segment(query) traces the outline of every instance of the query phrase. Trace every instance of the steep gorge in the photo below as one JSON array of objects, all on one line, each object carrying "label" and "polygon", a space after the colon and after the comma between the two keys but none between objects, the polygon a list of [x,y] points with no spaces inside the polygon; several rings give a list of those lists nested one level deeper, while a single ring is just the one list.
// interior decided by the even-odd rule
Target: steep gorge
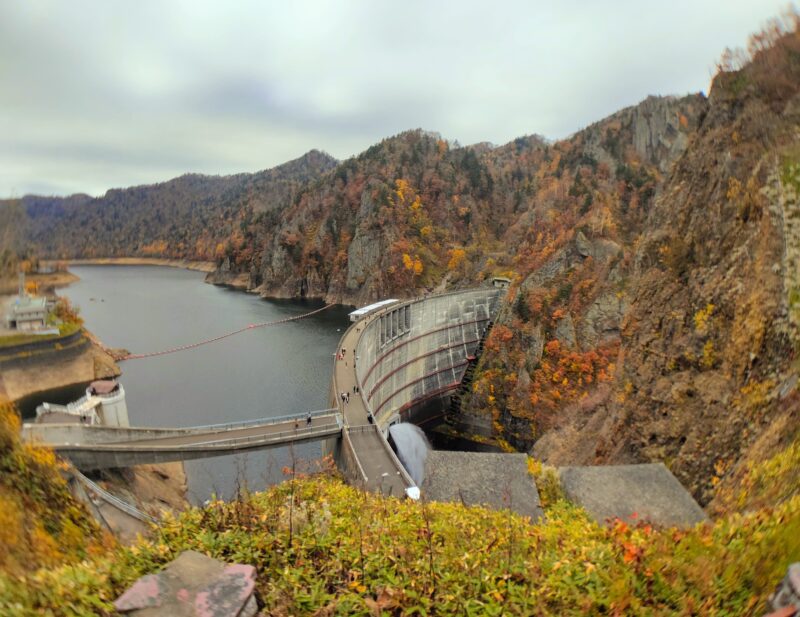
[{"label": "steep gorge", "polygon": [[[339,164],[317,152],[258,177],[183,178],[161,185],[114,191],[99,200],[24,197],[29,241],[51,257],[144,255],[217,260],[210,281],[236,284],[268,297],[319,297],[331,302],[363,303],[390,296],[407,297],[444,289],[471,286],[499,275],[513,279],[506,305],[487,342],[471,391],[461,405],[465,414],[491,419],[491,438],[504,447],[531,450],[548,463],[563,464],[665,461],[702,503],[725,509],[745,507],[747,501],[733,505],[729,496],[753,462],[792,447],[798,431],[796,336],[799,297],[800,229],[797,222],[800,181],[798,34],[773,40],[740,69],[723,71],[715,78],[710,96],[651,97],[554,144],[532,135],[499,147],[483,144],[461,147],[420,129],[394,136]],[[190,199],[170,198],[174,190]]]},{"label": "steep gorge", "polygon": [[[639,236],[624,247],[622,259],[607,272],[605,288],[582,313],[556,302],[519,325],[510,310],[505,318],[511,334],[491,345],[474,396],[474,408],[490,408],[497,421],[497,432],[518,447],[531,447],[536,455],[554,464],[618,463],[663,460],[701,502],[717,507],[741,507],[749,502],[746,495],[734,505],[729,497],[753,464],[796,443],[800,423],[797,390],[797,302],[796,175],[798,148],[800,69],[797,60],[800,43],[795,32],[762,51],[744,69],[718,74],[697,131],[659,190]],[[513,307],[552,291],[553,274],[577,265],[561,255],[525,278],[513,296]],[[563,396],[581,374],[572,367],[593,352],[606,351],[605,370],[598,387]],[[523,368],[514,375],[503,374],[500,366],[513,367],[519,354],[541,367],[532,371],[533,385]],[[565,252],[584,256],[590,251],[585,238],[578,236]],[[504,330],[496,328],[492,336],[503,337]]]}]

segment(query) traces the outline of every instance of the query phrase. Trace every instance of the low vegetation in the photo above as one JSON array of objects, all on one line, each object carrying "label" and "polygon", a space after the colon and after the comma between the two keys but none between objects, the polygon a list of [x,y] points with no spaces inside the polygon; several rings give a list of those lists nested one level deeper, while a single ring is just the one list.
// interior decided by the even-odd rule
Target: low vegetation
[{"label": "low vegetation", "polygon": [[62,474],[64,468],[51,451],[21,443],[19,438],[20,422],[16,411],[10,404],[0,404],[0,547],[0,571],[25,575],[41,567],[51,567],[65,563],[71,563],[104,552],[110,540],[103,535],[82,506],[73,500]]},{"label": "low vegetation", "polygon": [[319,476],[288,481],[265,492],[246,496],[231,503],[216,502],[165,521],[154,539],[76,564],[0,580],[0,607],[4,615],[50,614],[80,615],[111,610],[110,602],[140,575],[157,571],[184,550],[192,549],[226,561],[254,564],[258,570],[257,599],[267,615],[498,615],[573,614],[661,615],[687,614],[749,615],[764,612],[766,598],[800,550],[800,497],[791,498],[776,508],[733,517],[685,531],[658,529],[632,519],[604,527],[591,521],[583,511],[559,498],[547,507],[547,521],[539,525],[513,514],[453,504],[403,502],[360,492],[333,477]]}]

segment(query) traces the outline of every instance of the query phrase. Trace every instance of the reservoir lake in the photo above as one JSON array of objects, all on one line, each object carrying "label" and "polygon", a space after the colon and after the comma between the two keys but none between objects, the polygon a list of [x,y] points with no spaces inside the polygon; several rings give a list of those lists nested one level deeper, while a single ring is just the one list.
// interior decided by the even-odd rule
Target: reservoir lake
[{"label": "reservoir lake", "polygon": [[[131,426],[185,427],[280,416],[327,408],[333,358],[339,339],[347,326],[350,307],[336,305],[319,314],[294,322],[256,329],[197,348],[166,355],[120,362]],[[204,273],[160,266],[75,266],[71,269],[81,280],[59,291],[79,307],[86,326],[107,346],[124,348],[136,354],[163,350],[208,339],[255,323],[268,322],[306,313],[324,305],[314,301],[265,300],[254,295],[204,283]],[[295,462],[319,460],[322,445],[315,443],[185,462],[189,501],[199,504],[213,494],[230,499],[240,487],[259,490],[284,478],[283,468]]]}]

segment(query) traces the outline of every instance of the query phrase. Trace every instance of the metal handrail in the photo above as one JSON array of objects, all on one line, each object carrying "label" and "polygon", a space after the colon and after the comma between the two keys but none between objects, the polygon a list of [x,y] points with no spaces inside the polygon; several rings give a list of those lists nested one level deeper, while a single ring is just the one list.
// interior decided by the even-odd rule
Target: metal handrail
[{"label": "metal handrail", "polygon": [[[365,484],[368,482],[368,477],[353,446],[352,441],[350,438],[350,428],[345,428],[342,432],[343,439],[346,443],[346,447],[348,447],[355,461],[359,473]],[[363,425],[354,428],[360,429]]]},{"label": "metal handrail", "polygon": [[353,425],[348,427],[348,433],[353,434],[362,433],[371,431],[375,429],[375,424],[361,424],[359,425]]},{"label": "metal handrail", "polygon": [[316,410],[300,414],[291,414],[267,418],[263,418],[225,423],[202,425],[187,427],[183,430],[208,429],[223,430],[253,425],[262,424],[266,426],[284,422],[289,422],[295,420],[302,420],[311,415],[311,418],[338,413],[338,408],[330,408],[328,409]]},{"label": "metal handrail", "polygon": [[60,444],[45,444],[51,448],[57,450],[91,449],[95,451],[106,451],[110,452],[119,451],[190,451],[198,449],[223,449],[231,444],[242,443],[263,442],[267,443],[275,441],[279,442],[286,436],[300,436],[313,435],[317,433],[324,433],[326,437],[342,430],[342,424],[338,421],[314,427],[299,427],[295,429],[269,434],[254,435],[243,437],[235,437],[185,444],[144,444],[140,443],[130,444],[123,442],[96,444],[76,444],[72,443]]},{"label": "metal handrail", "polygon": [[[332,382],[334,391],[333,396],[337,406],[336,408],[342,416],[345,429],[349,426],[346,415],[340,403],[339,395],[340,391],[338,386],[337,371],[337,364],[339,351],[341,348],[342,341],[347,337],[349,332],[358,326],[360,320],[352,323],[345,331],[337,343],[336,349],[333,355]],[[354,363],[354,369],[356,377],[356,381],[358,382],[358,375]]]},{"label": "metal handrail", "polygon": [[158,519],[146,513],[139,510],[132,505],[108,492],[104,489],[88,478],[75,468],[71,471],[76,478],[99,497],[114,507],[124,512],[132,517],[147,523],[157,523]]},{"label": "metal handrail", "polygon": [[224,445],[230,442],[236,443],[237,442],[247,443],[261,441],[280,441],[284,436],[295,435],[312,435],[316,433],[329,433],[334,429],[341,432],[341,426],[338,422],[318,426],[302,427],[273,434],[263,435],[255,435],[244,437],[236,437],[220,440],[213,440],[190,445],[193,447],[199,447],[209,445]]},{"label": "metal handrail", "polygon": [[381,444],[388,454],[394,465],[397,468],[407,487],[417,486],[401,462],[397,457],[377,424],[366,424],[350,427],[347,432],[350,433],[368,433],[372,432],[376,433]]}]

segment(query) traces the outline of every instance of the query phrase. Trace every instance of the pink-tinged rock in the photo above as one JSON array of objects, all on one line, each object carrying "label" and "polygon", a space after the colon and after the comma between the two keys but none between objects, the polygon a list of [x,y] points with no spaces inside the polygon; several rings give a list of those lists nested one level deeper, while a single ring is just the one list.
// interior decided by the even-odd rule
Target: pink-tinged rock
[{"label": "pink-tinged rock", "polygon": [[207,587],[198,593],[195,599],[195,612],[198,617],[226,617],[239,615],[252,595],[255,585],[255,567],[241,564],[233,564],[225,567],[221,575],[209,583]]},{"label": "pink-tinged rock", "polygon": [[254,595],[256,572],[253,566],[239,564],[229,565],[194,551],[184,551],[159,574],[144,576],[114,603],[118,611],[127,613],[133,617],[253,617],[258,611]]},{"label": "pink-tinged rock", "polygon": [[161,602],[160,598],[161,590],[159,582],[160,575],[147,575],[142,577],[138,580],[114,602],[115,609],[121,612],[125,612],[147,608],[152,608],[160,606]]}]

